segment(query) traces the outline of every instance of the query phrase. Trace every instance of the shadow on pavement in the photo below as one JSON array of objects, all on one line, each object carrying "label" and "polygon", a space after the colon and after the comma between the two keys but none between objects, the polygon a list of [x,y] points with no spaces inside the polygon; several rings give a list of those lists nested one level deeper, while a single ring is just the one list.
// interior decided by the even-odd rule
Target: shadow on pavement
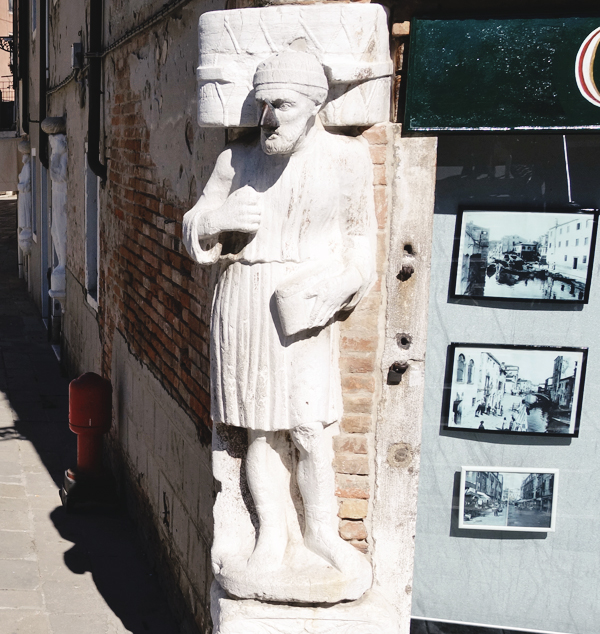
[{"label": "shadow on pavement", "polygon": [[26,282],[18,277],[16,240],[16,200],[0,197],[0,441],[25,440],[31,442],[44,466],[56,484],[56,507],[50,514],[50,518],[63,539],[74,544],[64,555],[65,567],[77,576],[90,571],[97,590],[127,630],[133,634],[179,634],[180,630],[161,596],[158,581],[143,552],[133,524],[123,510],[67,513],[60,505],[59,489],[62,484],[65,469],[76,465],[76,436],[68,429],[68,379],[62,375],[57,359],[48,341],[47,332],[37,309],[29,297]]},{"label": "shadow on pavement", "polygon": [[98,590],[109,607],[122,622],[125,628],[134,634],[176,634],[180,631],[169,613],[165,600],[162,596],[153,571],[141,551],[136,532],[130,521],[119,513],[112,514],[90,510],[78,513],[68,513],[60,506],[49,515],[62,538],[74,543],[72,547],[64,553],[65,564],[71,572],[80,576],[89,571]]}]

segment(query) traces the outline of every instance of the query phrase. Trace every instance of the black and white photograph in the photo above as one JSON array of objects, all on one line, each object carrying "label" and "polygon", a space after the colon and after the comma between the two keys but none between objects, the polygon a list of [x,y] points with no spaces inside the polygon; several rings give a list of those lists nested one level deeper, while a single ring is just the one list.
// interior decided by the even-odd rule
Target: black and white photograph
[{"label": "black and white photograph", "polygon": [[538,532],[551,532],[555,531],[556,507],[556,495],[558,483],[558,469],[536,469],[485,467],[463,467],[461,474],[461,494],[459,508],[459,528],[491,530],[529,531]]},{"label": "black and white photograph", "polygon": [[510,346],[454,343],[449,346],[448,373],[445,384],[444,429],[511,434],[578,436],[587,354],[586,348],[561,348],[522,346]]},{"label": "black and white photograph", "polygon": [[450,622],[412,617],[410,629],[410,634],[523,634],[523,630],[519,631],[511,629],[495,627],[489,627],[464,623]]},{"label": "black and white photograph", "polygon": [[458,217],[452,281],[454,297],[462,297],[513,300],[586,303],[588,299],[596,231],[596,212],[546,212],[465,210]]}]

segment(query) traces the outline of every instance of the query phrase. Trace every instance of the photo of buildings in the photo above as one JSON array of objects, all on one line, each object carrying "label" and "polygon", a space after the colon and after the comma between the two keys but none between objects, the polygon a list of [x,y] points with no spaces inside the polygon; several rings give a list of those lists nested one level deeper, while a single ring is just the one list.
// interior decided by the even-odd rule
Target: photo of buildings
[{"label": "photo of buildings", "polygon": [[511,433],[578,435],[578,412],[582,389],[581,378],[585,360],[585,350],[464,345],[457,344],[449,349],[452,359],[452,376],[450,386],[450,400],[446,428]]},{"label": "photo of buildings", "polygon": [[534,530],[541,531],[554,529],[554,498],[558,475],[557,470],[544,470],[535,472],[528,470],[506,469],[491,471],[486,468],[477,469],[465,467],[462,474],[461,498],[459,518],[459,527],[464,528],[481,528],[491,530]]},{"label": "photo of buildings", "polygon": [[456,261],[456,282],[454,292],[456,296],[480,297],[510,299],[585,302],[587,298],[590,273],[590,250],[594,240],[595,225],[594,214],[578,213],[464,211],[459,221],[461,226]]}]

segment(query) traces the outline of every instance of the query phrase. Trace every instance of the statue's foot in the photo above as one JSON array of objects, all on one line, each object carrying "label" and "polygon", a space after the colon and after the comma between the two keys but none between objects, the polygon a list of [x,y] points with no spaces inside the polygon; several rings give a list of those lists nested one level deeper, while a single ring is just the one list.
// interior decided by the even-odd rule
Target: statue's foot
[{"label": "statue's foot", "polygon": [[281,567],[287,546],[287,533],[276,527],[265,527],[261,526],[255,548],[248,560],[247,565],[247,571],[252,574],[276,570]]},{"label": "statue's foot", "polygon": [[342,574],[355,577],[372,574],[371,566],[366,557],[350,544],[341,538],[337,532],[330,528],[321,526],[316,530],[307,531],[304,537],[304,541],[307,548],[327,561],[340,571]]}]

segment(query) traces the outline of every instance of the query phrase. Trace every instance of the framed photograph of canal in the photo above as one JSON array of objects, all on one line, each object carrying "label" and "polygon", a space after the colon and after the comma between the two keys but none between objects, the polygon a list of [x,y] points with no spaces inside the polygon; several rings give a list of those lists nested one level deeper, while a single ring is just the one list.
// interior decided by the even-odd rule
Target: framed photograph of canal
[{"label": "framed photograph of canal", "polygon": [[485,433],[578,437],[587,355],[587,348],[515,346],[453,343],[449,346],[443,415],[443,425],[445,430]]},{"label": "framed photograph of canal", "polygon": [[468,466],[462,467],[461,476],[459,511],[459,528],[464,529],[541,532],[555,532],[556,500],[559,473],[557,469],[539,469],[496,467],[477,467]]},{"label": "framed photograph of canal", "polygon": [[451,283],[451,296],[458,298],[537,302],[588,303],[598,216],[597,210],[577,211],[507,211],[462,210],[457,220]]}]

